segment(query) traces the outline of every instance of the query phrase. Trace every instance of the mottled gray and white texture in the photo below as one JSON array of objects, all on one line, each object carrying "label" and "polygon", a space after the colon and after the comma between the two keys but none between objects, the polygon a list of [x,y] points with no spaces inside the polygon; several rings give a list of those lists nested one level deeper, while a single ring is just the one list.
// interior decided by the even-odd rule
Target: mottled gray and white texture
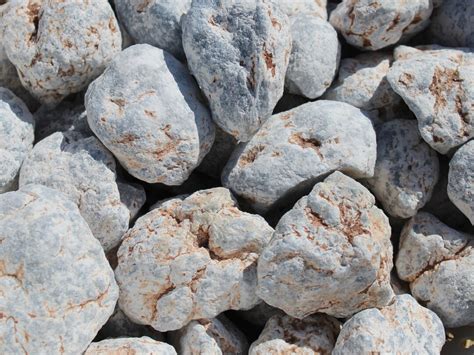
[{"label": "mottled gray and white texture", "polygon": [[81,216],[76,206],[61,193],[40,185],[29,185],[14,192],[10,192],[0,195],[0,228],[1,232],[0,265],[0,315],[0,353],[5,354],[39,353],[52,354],[81,354],[94,338],[96,334],[112,313],[118,297],[118,289],[111,269],[99,243],[93,236],[87,224]]},{"label": "mottled gray and white texture", "polygon": [[325,20],[327,19],[327,0],[278,0],[276,2],[281,9],[286,15],[290,17],[305,14],[319,17]]},{"label": "mottled gray and white texture", "polygon": [[247,354],[249,345],[245,336],[233,323],[228,320],[224,315],[210,319],[201,319],[193,321],[178,331],[168,333],[168,336],[179,354],[184,355],[193,355],[197,354],[210,355],[221,355],[225,354],[242,355]]},{"label": "mottled gray and white texture", "polygon": [[324,19],[306,14],[292,17],[291,22],[292,50],[288,67],[285,79],[285,87],[289,93],[300,95],[311,99],[315,99],[321,96],[331,84],[336,74],[340,58],[340,45],[338,39],[337,33],[331,25]]},{"label": "mottled gray and white texture", "polygon": [[9,90],[0,87],[0,194],[15,189],[18,183],[18,174],[21,166],[28,153],[33,148],[34,134],[34,121],[33,117],[24,103]]},{"label": "mottled gray and white texture", "polygon": [[201,89],[209,101],[213,119],[222,129],[240,141],[248,141],[252,136],[269,117],[283,93],[285,76],[291,52],[291,41],[289,18],[269,0],[245,0],[237,2],[230,0],[194,0],[190,10],[183,20],[183,45],[191,72],[196,78]]},{"label": "mottled gray and white texture", "polygon": [[300,354],[304,355],[331,354],[341,326],[338,320],[332,317],[321,314],[315,314],[307,317],[301,320],[293,318],[287,315],[276,315],[269,319],[257,340],[253,342],[250,348],[249,355],[284,354]]},{"label": "mottled gray and white texture", "polygon": [[449,198],[453,203],[470,221],[474,226],[474,140],[472,140],[458,149],[449,163],[448,185],[447,189]]},{"label": "mottled gray and white texture", "polygon": [[147,354],[154,355],[175,355],[177,354],[174,348],[170,345],[166,343],[154,340],[145,336],[140,338],[134,338],[132,337],[128,338],[108,339],[97,342],[93,342],[87,349],[83,355],[143,355]]},{"label": "mottled gray and white texture", "polygon": [[432,0],[343,0],[331,14],[330,19],[331,24],[342,34],[348,43],[358,48],[365,50],[377,50],[397,43],[410,37],[424,29],[429,24],[429,18],[433,10]]},{"label": "mottled gray and white texture", "polygon": [[201,102],[199,89],[185,66],[167,52],[146,44],[131,46],[117,55],[102,75],[90,85],[85,98],[89,126],[106,147],[111,151],[129,173],[139,179],[149,183],[162,183],[168,185],[181,185],[198,165],[211,148],[214,139],[215,129],[208,110]]},{"label": "mottled gray and white texture", "polygon": [[84,88],[103,71],[113,56],[121,51],[121,36],[116,18],[110,5],[107,0],[96,0],[92,1],[72,0],[67,1],[11,0],[9,8],[4,15],[4,40],[3,44],[8,57],[17,69],[21,82],[40,102],[50,105],[58,104],[66,95],[80,91]]},{"label": "mottled gray and white texture", "polygon": [[425,212],[420,212],[407,223],[401,232],[399,251],[396,261],[396,266],[399,277],[403,280],[409,282],[412,295],[439,316],[446,327],[457,327],[474,324],[474,236],[459,232],[445,225],[432,215]]},{"label": "mottled gray and white texture", "polygon": [[140,218],[124,237],[118,253],[118,266],[115,271],[116,277],[121,291],[119,303],[122,310],[133,321],[140,324],[148,324],[160,331],[176,330],[188,324],[191,320],[214,317],[226,310],[250,309],[261,301],[255,292],[257,282],[256,265],[260,253],[271,237],[273,230],[262,217],[239,211],[236,203],[229,190],[222,188],[216,188],[197,192],[183,200],[177,199],[169,200]]},{"label": "mottled gray and white texture", "polygon": [[145,43],[165,50],[181,60],[185,58],[184,51],[182,45],[182,33],[181,26],[182,18],[190,8],[192,0],[115,0],[115,6],[119,20],[125,27],[127,31],[137,44],[141,43]]},{"label": "mottled gray and white texture", "polygon": [[366,188],[359,183],[339,172],[335,172],[314,187],[310,194],[300,199],[291,210],[284,215],[277,225],[272,239],[262,252],[258,265],[258,286],[257,293],[266,303],[284,310],[287,314],[300,319],[317,312],[325,313],[340,318],[344,318],[370,307],[381,307],[387,305],[395,296],[390,285],[390,272],[392,268],[392,246],[390,240],[391,229],[387,218],[381,210],[375,206],[375,199]]},{"label": "mottled gray and white texture", "polygon": [[222,183],[235,193],[248,200],[258,212],[265,212],[278,203],[288,198],[295,200],[308,190],[316,182],[335,170],[339,170],[355,178],[372,177],[376,158],[376,136],[370,120],[358,109],[346,103],[320,100],[302,105],[292,110],[272,116],[248,143],[239,145],[232,155],[222,174]]},{"label": "mottled gray and white texture", "polygon": [[462,144],[474,136],[474,112],[472,108],[474,104],[474,53],[468,49],[451,49],[433,46],[418,49],[404,46],[395,49],[395,61],[386,77],[392,87],[403,99],[417,117],[419,129],[424,140],[434,149],[442,154],[446,154],[453,148]]},{"label": "mottled gray and white texture", "polygon": [[421,306],[409,294],[396,296],[394,303],[381,309],[373,308],[365,310],[355,315],[343,325],[332,354],[337,355],[378,353],[387,354],[420,354],[439,355],[445,340],[445,334],[442,322],[433,312]]},{"label": "mottled gray and white texture", "polygon": [[100,142],[97,138],[74,131],[54,133],[36,144],[26,159],[21,169],[19,183],[20,187],[29,184],[40,184],[62,192],[77,205],[83,218],[88,224],[93,234],[101,243],[106,252],[117,245],[128,228],[130,215],[128,208],[121,202],[120,195],[116,180],[116,165],[114,157]]},{"label": "mottled gray and white texture", "polygon": [[417,128],[417,121],[396,119],[379,125],[376,131],[377,135],[377,158],[373,177],[366,180],[367,185],[381,203],[385,211],[391,216],[401,218],[408,218],[413,216],[430,200],[439,176],[439,163],[437,154],[421,137]]}]

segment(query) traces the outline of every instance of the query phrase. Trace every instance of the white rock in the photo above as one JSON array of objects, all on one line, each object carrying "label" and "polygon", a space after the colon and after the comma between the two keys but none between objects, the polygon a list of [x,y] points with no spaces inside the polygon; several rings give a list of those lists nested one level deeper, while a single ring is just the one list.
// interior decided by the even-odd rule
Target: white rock
[{"label": "white rock", "polygon": [[128,338],[108,339],[92,343],[85,352],[84,355],[139,355],[151,354],[162,355],[176,355],[176,352],[173,347],[166,343],[154,340],[145,336],[140,338]]},{"label": "white rock", "polygon": [[290,17],[299,15],[306,14],[319,17],[325,20],[327,19],[327,9],[326,11],[327,4],[327,0],[278,0],[276,2],[282,11]]}]

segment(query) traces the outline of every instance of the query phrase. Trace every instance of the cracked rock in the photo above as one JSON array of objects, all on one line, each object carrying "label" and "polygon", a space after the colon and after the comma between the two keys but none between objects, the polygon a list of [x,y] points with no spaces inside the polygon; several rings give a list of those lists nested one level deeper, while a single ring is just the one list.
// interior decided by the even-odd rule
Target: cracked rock
[{"label": "cracked rock", "polygon": [[318,311],[339,318],[344,318],[370,307],[384,307],[395,297],[390,284],[390,271],[392,267],[392,246],[390,240],[390,226],[387,218],[382,211],[375,206],[375,199],[366,188],[354,180],[336,171],[322,182],[315,185],[310,194],[300,199],[291,210],[282,217],[275,229],[274,237],[261,254],[258,265],[258,286],[257,293],[266,303],[284,310],[287,314],[301,319]]},{"label": "cracked rock", "polygon": [[108,1],[104,0],[86,1],[76,0],[62,1],[12,0],[4,16],[4,48],[9,59],[16,67],[22,83],[41,103],[52,105],[59,103],[65,96],[82,90],[103,71],[113,56],[121,51],[121,36],[116,18]]},{"label": "cracked rock", "polygon": [[474,53],[468,49],[450,49],[437,46],[430,46],[417,49],[404,46],[396,48],[395,55],[396,60],[388,73],[387,78],[392,87],[403,99],[417,117],[419,130],[424,140],[434,149],[440,153],[444,154],[474,137],[474,117],[472,109],[474,102]]},{"label": "cracked rock", "polygon": [[457,327],[474,324],[474,254],[474,236],[459,232],[445,225],[432,215],[425,212],[420,212],[407,223],[401,233],[399,251],[396,262],[397,271],[400,278],[410,283],[411,292],[415,298],[424,304],[438,315],[446,327]]},{"label": "cracked rock", "polygon": [[339,170],[355,178],[373,177],[376,155],[376,139],[374,130],[370,121],[360,110],[346,103],[320,100],[302,105],[292,110],[272,116],[248,143],[239,145],[233,153],[222,174],[222,183],[235,193],[248,200],[258,212],[263,213],[283,201],[300,197],[316,182],[335,170]]},{"label": "cracked rock", "polygon": [[299,1],[291,0],[278,0],[277,4],[280,8],[286,15],[290,17],[304,14],[310,15],[314,17],[319,17],[325,20],[327,19],[327,0],[297,0]]},{"label": "cracked rock", "polygon": [[433,312],[421,306],[410,295],[406,294],[397,296],[392,304],[381,309],[373,308],[365,310],[355,315],[343,325],[332,354],[337,355],[373,353],[407,353],[430,354],[434,355],[439,354],[445,341],[445,334],[442,322]]},{"label": "cracked rock", "polygon": [[87,347],[112,313],[118,297],[118,289],[111,269],[99,243],[93,236],[88,226],[81,216],[76,206],[61,193],[40,185],[29,185],[14,192],[10,192],[0,195],[0,228],[2,232],[0,254],[0,292],[2,296],[0,304],[0,354],[36,353],[39,351],[50,354],[81,354]]},{"label": "cracked rock", "polygon": [[0,87],[0,194],[12,190],[16,189],[18,181],[18,174],[21,166],[28,153],[33,148],[34,134],[34,119],[25,104],[8,89]]},{"label": "cracked rock", "polygon": [[277,315],[269,319],[259,337],[250,347],[249,355],[282,354],[306,354],[310,355],[323,354],[330,354],[333,348],[340,329],[340,324],[338,320],[332,317],[321,314],[317,314],[306,317],[302,320],[296,319],[286,315]]},{"label": "cracked rock", "polygon": [[291,51],[290,23],[287,16],[270,1],[262,0],[236,2],[232,0],[194,0],[190,10],[183,20],[183,45],[191,72],[196,78],[210,105],[213,119],[222,129],[240,141],[248,141],[252,136],[270,116],[276,104],[283,94],[285,76]]},{"label": "cracked rock", "polygon": [[239,211],[236,203],[228,190],[223,188],[198,191],[183,200],[173,199],[163,203],[139,219],[124,237],[118,253],[118,266],[115,271],[117,280],[121,291],[119,303],[121,308],[132,321],[141,324],[148,324],[160,331],[176,330],[188,324],[191,320],[214,317],[226,310],[250,309],[261,301],[255,293],[257,280],[256,273],[256,263],[260,253],[271,237],[273,230],[262,217]]},{"label": "cracked rock", "polygon": [[181,185],[198,165],[211,148],[214,138],[215,130],[208,109],[200,102],[200,91],[185,66],[168,53],[148,45],[143,44],[130,47],[116,56],[104,73],[90,85],[86,95],[86,107],[89,126],[106,147],[110,150],[130,174],[143,181],[150,183],[162,183],[168,185]]},{"label": "cracked rock", "polygon": [[373,177],[366,180],[368,187],[382,204],[385,211],[391,216],[401,218],[408,218],[413,216],[430,200],[439,176],[439,163],[437,155],[423,140],[418,131],[416,121],[396,119],[382,124],[377,128],[377,159]]},{"label": "cracked rock", "polygon": [[154,340],[145,336],[140,338],[134,338],[132,337],[128,338],[108,339],[92,343],[85,352],[84,355],[115,355],[122,354],[124,355],[143,354],[176,355],[176,351],[173,347],[166,343]]}]

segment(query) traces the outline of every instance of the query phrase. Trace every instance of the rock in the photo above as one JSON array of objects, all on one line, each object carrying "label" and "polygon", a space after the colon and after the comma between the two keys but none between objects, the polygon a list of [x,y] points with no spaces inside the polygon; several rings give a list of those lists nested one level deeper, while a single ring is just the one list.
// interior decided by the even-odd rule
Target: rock
[{"label": "rock", "polygon": [[421,211],[406,224],[401,234],[399,251],[396,262],[397,271],[400,278],[410,283],[411,292],[415,298],[424,304],[438,315],[446,327],[457,327],[474,324],[474,236],[459,232],[445,225],[432,215]]},{"label": "rock", "polygon": [[134,183],[130,183],[123,181],[117,181],[117,185],[122,203],[126,206],[129,211],[129,217],[130,221],[134,221],[139,212],[144,205],[146,201],[146,194],[145,189],[141,185]]},{"label": "rock", "polygon": [[21,187],[30,184],[40,184],[62,192],[77,205],[82,216],[89,226],[93,234],[101,243],[106,252],[117,245],[128,228],[130,215],[126,206],[121,203],[120,195],[116,180],[116,164],[113,156],[100,142],[97,138],[74,131],[54,133],[36,144],[26,159],[21,169],[19,183]]},{"label": "rock", "polygon": [[258,265],[258,286],[257,293],[266,303],[284,310],[287,314],[301,319],[318,311],[339,318],[344,318],[370,307],[384,307],[395,297],[390,284],[390,271],[392,267],[392,249],[388,219],[375,205],[375,199],[365,187],[339,172],[335,172],[322,182],[315,185],[310,194],[300,199],[290,211],[284,215],[277,225],[272,239],[262,252]]},{"label": "rock", "polygon": [[34,134],[34,122],[33,117],[24,103],[9,90],[5,88],[0,88],[0,194],[12,190],[16,189],[18,181],[18,174],[21,166],[28,153],[33,148]]},{"label": "rock", "polygon": [[130,174],[143,181],[150,183],[163,183],[167,185],[180,185],[185,181],[211,148],[214,138],[214,127],[207,109],[199,100],[200,93],[198,88],[184,65],[166,52],[148,45],[143,44],[129,47],[115,57],[105,72],[89,86],[85,99],[89,126],[106,147],[110,150]]},{"label": "rock", "polygon": [[80,91],[84,88],[103,71],[114,55],[121,51],[121,36],[116,19],[108,1],[104,0],[98,0],[91,2],[77,0],[65,1],[14,0],[4,15],[4,46],[7,56],[17,69],[21,82],[40,102],[50,105],[54,105],[58,103],[66,96]]},{"label": "rock", "polygon": [[408,218],[413,216],[430,200],[439,176],[439,163],[437,155],[422,139],[417,129],[417,121],[396,119],[380,125],[377,130],[377,158],[374,176],[366,180],[367,185],[381,203],[385,211],[393,217]]},{"label": "rock", "polygon": [[191,72],[196,78],[210,105],[213,119],[222,129],[240,141],[248,141],[268,118],[283,93],[285,76],[291,51],[291,40],[289,19],[272,2],[261,0],[237,2],[230,0],[194,0],[190,9],[183,22],[183,45]]},{"label": "rock", "polygon": [[283,354],[306,354],[310,355],[323,354],[330,354],[334,346],[341,325],[337,319],[321,314],[316,314],[307,317],[302,320],[296,319],[286,315],[276,315],[269,319],[258,339],[252,344],[248,355]]},{"label": "rock", "polygon": [[249,346],[244,334],[233,324],[225,317],[221,315],[217,318],[209,319],[201,319],[193,321],[178,331],[168,333],[171,338],[171,342],[176,348],[178,353],[183,355],[204,354],[210,355],[235,354],[247,354]]},{"label": "rock", "polygon": [[380,309],[374,308],[365,310],[355,315],[343,325],[332,354],[337,355],[371,353],[400,353],[439,354],[445,341],[445,334],[442,322],[434,313],[418,304],[409,294],[397,296],[394,303]]},{"label": "rock", "polygon": [[470,221],[473,226],[474,224],[474,141],[470,141],[461,147],[454,155],[449,164],[448,187],[448,196],[453,203]]},{"label": "rock", "polygon": [[289,93],[301,95],[313,99],[320,97],[331,84],[337,71],[340,58],[340,45],[338,40],[337,33],[331,25],[323,19],[310,15],[299,15],[291,18],[291,33],[293,41],[292,51],[285,79],[285,86]]},{"label": "rock", "polygon": [[140,218],[124,237],[118,253],[118,266],[115,271],[121,293],[119,303],[122,310],[134,323],[147,324],[160,331],[166,331],[180,329],[192,320],[204,318],[212,318],[229,309],[249,309],[261,302],[255,293],[257,280],[256,273],[256,265],[260,252],[270,239],[273,231],[262,217],[239,211],[235,201],[228,190],[223,188],[217,188],[197,192],[182,200],[173,198]]},{"label": "rock", "polygon": [[284,13],[289,17],[296,16],[304,14],[310,15],[314,17],[316,16],[321,18],[325,20],[327,19],[327,12],[326,8],[327,4],[327,0],[297,0],[299,1],[291,0],[278,0],[277,4]]},{"label": "rock", "polygon": [[442,47],[431,47],[418,49],[406,47],[398,47],[395,53],[396,60],[387,75],[388,80],[392,87],[403,99],[417,117],[419,130],[424,140],[434,149],[442,154],[446,154],[452,149],[462,144],[474,136],[474,118],[471,107],[474,103],[474,55],[469,49],[442,49]]},{"label": "rock", "polygon": [[432,0],[412,0],[408,2],[404,0],[343,0],[331,14],[330,19],[331,24],[341,33],[349,44],[361,49],[374,51],[395,44],[408,38],[426,28],[429,22],[429,18],[433,9]]},{"label": "rock", "polygon": [[33,353],[58,354],[81,354],[94,338],[96,334],[112,313],[118,297],[118,290],[113,273],[106,259],[102,248],[81,216],[77,207],[59,192],[39,185],[29,185],[14,192],[10,192],[0,195],[0,228],[2,232],[0,254],[0,293],[2,297],[0,308],[2,319],[0,323],[0,353],[5,354]]},{"label": "rock", "polygon": [[376,157],[376,137],[370,120],[354,107],[344,103],[320,100],[302,105],[292,110],[272,116],[248,144],[241,144],[233,153],[222,174],[222,184],[250,202],[257,212],[263,213],[285,200],[300,198],[315,183],[331,172],[339,170],[355,178],[369,177],[373,176]]},{"label": "rock", "polygon": [[236,312],[237,317],[241,318],[250,323],[258,326],[263,328],[267,322],[270,318],[276,315],[284,315],[284,312],[277,308],[273,307],[269,305],[264,302],[261,302],[249,310],[242,310]]},{"label": "rock", "polygon": [[140,338],[128,338],[108,339],[92,343],[85,352],[84,355],[108,355],[123,354],[125,355],[142,354],[177,355],[173,347],[166,343],[154,340],[145,336]]}]

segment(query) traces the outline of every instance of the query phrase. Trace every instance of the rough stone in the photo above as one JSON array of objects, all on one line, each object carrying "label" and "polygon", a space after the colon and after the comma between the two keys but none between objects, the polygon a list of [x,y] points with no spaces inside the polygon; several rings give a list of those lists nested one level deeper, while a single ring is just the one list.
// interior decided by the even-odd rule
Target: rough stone
[{"label": "rough stone", "polygon": [[144,188],[139,184],[122,181],[117,181],[117,185],[120,195],[121,202],[128,208],[129,212],[129,217],[130,221],[134,221],[139,212],[144,205],[146,201],[146,193]]},{"label": "rough stone", "polygon": [[290,17],[305,14],[319,17],[325,20],[327,19],[327,0],[297,0],[299,1],[291,0],[278,0],[277,3],[280,8],[286,15]]},{"label": "rough stone", "polygon": [[92,343],[85,352],[84,355],[124,355],[143,354],[176,355],[177,353],[173,347],[166,343],[154,340],[145,336],[140,338],[128,338],[108,339]]}]

